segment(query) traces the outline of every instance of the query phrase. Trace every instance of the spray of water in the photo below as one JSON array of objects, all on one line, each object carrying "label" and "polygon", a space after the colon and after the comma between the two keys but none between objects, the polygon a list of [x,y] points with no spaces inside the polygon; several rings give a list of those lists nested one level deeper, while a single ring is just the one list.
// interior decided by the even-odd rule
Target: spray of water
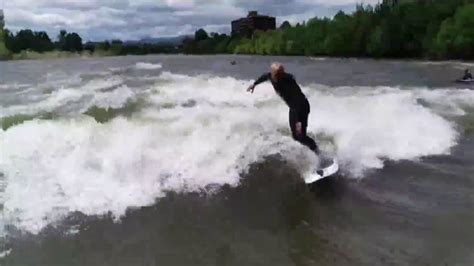
[{"label": "spray of water", "polygon": [[[123,215],[127,208],[150,205],[167,191],[199,191],[211,184],[237,186],[251,164],[264,159],[268,155],[278,153],[304,175],[311,170],[316,159],[312,153],[291,139],[287,124],[287,107],[276,97],[270,84],[261,85],[254,95],[245,94],[245,88],[249,81],[209,76],[192,77],[164,72],[157,80],[152,89],[147,91],[145,107],[136,110],[133,115],[125,117],[119,116],[101,123],[82,113],[92,106],[119,108],[140,95],[119,82],[114,90],[101,90],[105,86],[110,86],[110,82],[93,81],[81,89],[61,88],[32,106],[21,105],[3,109],[13,115],[20,111],[43,112],[76,102],[76,115],[46,120],[34,119],[0,131],[0,170],[7,185],[2,195],[4,202],[4,222],[35,234],[49,224],[59,221],[71,212],[78,211],[88,215],[112,214],[116,217]],[[432,91],[425,89],[401,90],[397,88],[329,88],[318,85],[303,88],[312,106],[308,131],[315,136],[331,136],[335,154],[340,158],[346,178],[362,178],[366,170],[383,167],[385,160],[414,160],[427,155],[447,154],[455,144],[458,134],[454,123],[448,121],[444,115],[446,110],[472,105],[473,92],[444,90]],[[429,104],[420,104],[420,98]]]}]

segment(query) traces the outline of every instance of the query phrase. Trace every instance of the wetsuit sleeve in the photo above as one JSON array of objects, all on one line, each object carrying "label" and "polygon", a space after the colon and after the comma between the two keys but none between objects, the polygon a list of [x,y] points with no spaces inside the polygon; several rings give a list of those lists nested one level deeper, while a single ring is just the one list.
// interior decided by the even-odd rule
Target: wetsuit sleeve
[{"label": "wetsuit sleeve", "polygon": [[270,79],[270,73],[266,73],[264,74],[257,79],[254,83],[255,86],[260,84]]}]

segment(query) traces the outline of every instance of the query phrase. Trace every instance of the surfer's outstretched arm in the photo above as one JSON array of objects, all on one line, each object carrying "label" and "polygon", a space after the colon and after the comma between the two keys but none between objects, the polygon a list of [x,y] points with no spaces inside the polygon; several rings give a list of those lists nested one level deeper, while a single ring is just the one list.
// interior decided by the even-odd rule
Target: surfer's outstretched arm
[{"label": "surfer's outstretched arm", "polygon": [[253,93],[256,86],[270,79],[271,75],[270,73],[265,73],[256,80],[247,90],[249,92]]}]

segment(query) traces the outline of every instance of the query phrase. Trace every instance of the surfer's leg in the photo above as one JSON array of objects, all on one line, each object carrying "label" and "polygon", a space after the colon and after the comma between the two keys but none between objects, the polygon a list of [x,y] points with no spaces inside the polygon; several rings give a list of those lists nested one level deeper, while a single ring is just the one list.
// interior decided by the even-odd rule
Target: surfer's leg
[{"label": "surfer's leg", "polygon": [[295,111],[291,109],[289,111],[289,124],[291,131],[293,139],[297,140],[296,125],[298,116],[297,118],[297,116],[296,111]]},{"label": "surfer's leg", "polygon": [[[319,149],[315,141],[307,135],[307,123],[309,112],[304,114],[298,114],[297,112],[290,109],[289,120],[291,130],[293,139],[308,147],[310,149],[317,154],[319,154]],[[303,123],[302,124],[302,134],[298,136],[296,129],[296,123],[298,123],[299,122]]]},{"label": "surfer's leg", "polygon": [[312,138],[307,135],[307,114],[304,122],[303,123],[303,132],[300,142],[307,147],[317,154],[319,154],[319,149],[316,143]]}]

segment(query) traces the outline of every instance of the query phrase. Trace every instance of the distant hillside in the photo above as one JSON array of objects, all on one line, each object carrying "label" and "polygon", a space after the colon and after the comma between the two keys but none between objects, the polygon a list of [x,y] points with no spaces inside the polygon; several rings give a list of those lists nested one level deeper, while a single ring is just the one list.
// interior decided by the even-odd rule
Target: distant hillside
[{"label": "distant hillside", "polygon": [[192,36],[182,35],[184,36],[171,37],[151,38],[145,38],[133,43],[148,44],[160,44],[177,45],[181,45],[184,39],[187,38],[192,37],[190,38],[194,37]]}]

